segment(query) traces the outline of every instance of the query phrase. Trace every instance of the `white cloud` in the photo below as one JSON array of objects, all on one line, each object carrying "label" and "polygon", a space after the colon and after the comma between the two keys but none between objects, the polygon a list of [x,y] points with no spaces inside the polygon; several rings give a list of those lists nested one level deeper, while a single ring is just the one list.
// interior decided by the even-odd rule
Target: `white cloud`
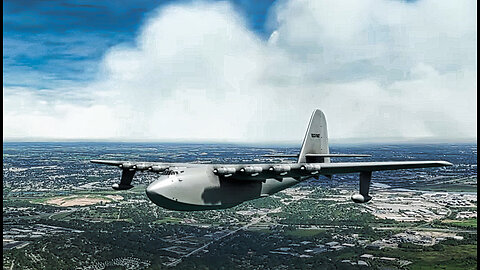
[{"label": "white cloud", "polygon": [[453,138],[476,137],[476,3],[472,1],[419,1],[412,3],[392,1],[281,1],[271,10],[270,23],[276,28],[268,41],[262,40],[247,28],[243,20],[228,3],[193,3],[162,8],[147,21],[133,46],[120,45],[105,53],[98,80],[74,89],[55,89],[48,91],[4,87],[4,138],[18,138],[33,137],[81,139],[205,140],[250,141],[301,141],[311,110],[322,108],[327,116],[330,136],[334,138],[355,138],[428,137]]}]

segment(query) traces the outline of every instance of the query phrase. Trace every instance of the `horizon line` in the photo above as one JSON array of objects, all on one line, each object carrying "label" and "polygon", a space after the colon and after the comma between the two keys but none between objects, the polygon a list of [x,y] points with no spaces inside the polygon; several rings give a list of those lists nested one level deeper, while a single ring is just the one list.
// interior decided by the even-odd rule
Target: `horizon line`
[{"label": "horizon line", "polygon": [[[92,139],[86,139],[74,138],[70,139],[56,138],[33,138],[3,138],[3,143],[163,143],[196,144],[231,144],[254,145],[300,145],[303,140],[298,140],[254,141],[217,140],[200,139],[198,140],[176,139]],[[440,138],[436,137],[410,138],[401,137],[397,138],[351,138],[329,139],[329,144],[402,144],[413,144],[417,143],[424,144],[461,143],[477,143],[477,138]]]}]

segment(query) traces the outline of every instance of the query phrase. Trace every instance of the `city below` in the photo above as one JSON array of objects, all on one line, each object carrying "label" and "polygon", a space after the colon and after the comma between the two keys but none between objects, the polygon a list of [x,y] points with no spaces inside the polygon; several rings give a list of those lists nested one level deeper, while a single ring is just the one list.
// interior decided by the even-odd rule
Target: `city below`
[{"label": "city below", "polygon": [[[271,196],[247,202],[225,210],[187,212],[168,211],[155,205],[145,196],[145,187],[159,175],[151,173],[139,173],[133,180],[134,188],[127,191],[114,191],[109,187],[118,181],[121,171],[115,168],[94,166],[87,161],[94,158],[141,161],[223,163],[284,162],[288,159],[264,159],[262,155],[276,153],[293,154],[298,147],[257,147],[234,145],[192,144],[101,143],[4,143],[3,162],[3,264],[5,269],[187,269],[195,268],[214,269],[291,269],[367,269],[420,269],[439,267],[447,269],[477,269],[477,161],[476,144],[444,144],[332,146],[332,152],[350,153],[367,153],[373,156],[354,161],[417,160],[439,159],[453,162],[452,167],[380,172],[374,173],[371,191],[372,201],[364,204],[354,204],[349,198],[358,188],[358,175],[336,175],[331,178],[311,179]],[[349,160],[344,158],[337,158],[331,162]]]}]

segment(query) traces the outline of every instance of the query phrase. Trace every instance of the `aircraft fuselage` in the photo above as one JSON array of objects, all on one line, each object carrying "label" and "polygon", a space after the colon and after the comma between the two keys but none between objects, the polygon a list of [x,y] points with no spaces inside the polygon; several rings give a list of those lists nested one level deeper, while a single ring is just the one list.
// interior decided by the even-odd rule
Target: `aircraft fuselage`
[{"label": "aircraft fuselage", "polygon": [[186,168],[183,170],[175,170],[161,176],[147,187],[146,192],[149,199],[157,205],[168,209],[184,211],[220,209],[232,207],[246,201],[263,197],[273,194],[296,184],[309,177],[285,177],[281,179],[269,178],[262,180],[264,181],[255,180],[239,182],[223,176],[213,173],[214,168],[211,166],[203,166],[195,168]]}]

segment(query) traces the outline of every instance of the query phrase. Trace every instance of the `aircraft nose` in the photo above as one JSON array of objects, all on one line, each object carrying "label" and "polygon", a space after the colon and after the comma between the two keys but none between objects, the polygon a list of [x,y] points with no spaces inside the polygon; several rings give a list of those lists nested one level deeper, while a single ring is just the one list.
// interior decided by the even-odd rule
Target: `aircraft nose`
[{"label": "aircraft nose", "polygon": [[147,196],[151,199],[156,195],[157,195],[157,193],[154,185],[152,184],[151,184],[147,187],[146,192]]},{"label": "aircraft nose", "polygon": [[164,196],[161,194],[164,193],[170,184],[172,182],[167,178],[165,179],[161,179],[157,180],[149,185],[146,189],[146,193],[148,198],[152,201],[155,202]]},{"label": "aircraft nose", "polygon": [[149,198],[160,195],[160,192],[163,186],[165,186],[166,179],[164,180],[158,180],[152,183],[147,187],[146,191],[147,195]]},{"label": "aircraft nose", "polygon": [[177,199],[172,199],[175,197],[174,193],[171,188],[175,185],[171,178],[165,179],[160,179],[154,182],[147,187],[146,190],[147,197],[155,204],[164,208],[174,210],[183,210],[181,203],[179,203]]}]

